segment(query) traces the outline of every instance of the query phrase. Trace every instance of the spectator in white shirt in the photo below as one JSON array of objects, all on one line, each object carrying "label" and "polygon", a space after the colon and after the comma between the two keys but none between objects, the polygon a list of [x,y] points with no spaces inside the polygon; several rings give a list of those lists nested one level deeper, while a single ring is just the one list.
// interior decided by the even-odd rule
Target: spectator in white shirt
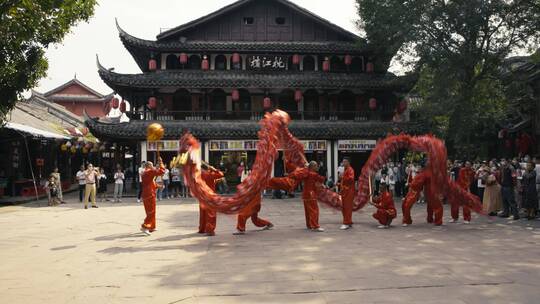
[{"label": "spectator in white shirt", "polygon": [[122,195],[125,176],[120,167],[118,167],[116,172],[114,176],[115,185],[114,188],[114,199],[113,197],[114,202],[121,202]]},{"label": "spectator in white shirt", "polygon": [[85,188],[86,182],[86,178],[84,165],[81,165],[80,169],[76,174],[76,178],[78,182],[79,188],[79,199],[82,204],[83,201]]},{"label": "spectator in white shirt", "polygon": [[166,199],[170,198],[169,192],[170,176],[170,172],[166,165],[164,165],[165,169],[165,172],[163,176],[162,177],[164,186],[162,194],[165,198]]}]

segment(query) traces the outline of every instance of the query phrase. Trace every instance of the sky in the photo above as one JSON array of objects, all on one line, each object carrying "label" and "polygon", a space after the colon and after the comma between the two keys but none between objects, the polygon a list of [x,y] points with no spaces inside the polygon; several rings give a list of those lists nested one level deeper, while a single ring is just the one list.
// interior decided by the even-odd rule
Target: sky
[{"label": "sky", "polygon": [[[115,67],[115,72],[124,73],[139,73],[140,69],[120,41],[115,24],[115,17],[123,29],[133,36],[154,41],[160,30],[175,27],[198,18],[236,1],[234,0],[99,0],[93,17],[86,23],[81,23],[72,29],[61,44],[51,46],[46,53],[49,63],[48,75],[40,81],[35,90],[44,93],[70,80],[76,75],[77,79],[103,94],[108,94],[113,91],[100,79],[97,71],[96,58],[97,54],[102,65],[108,68]],[[296,4],[354,33],[359,34],[355,24],[358,18],[356,13],[355,0],[290,0]]]}]

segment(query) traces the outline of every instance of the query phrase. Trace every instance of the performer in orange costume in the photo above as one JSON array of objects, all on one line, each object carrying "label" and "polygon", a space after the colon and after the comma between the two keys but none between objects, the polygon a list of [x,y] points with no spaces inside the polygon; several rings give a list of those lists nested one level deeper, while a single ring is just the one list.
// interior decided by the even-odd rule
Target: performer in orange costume
[{"label": "performer in orange costume", "polygon": [[389,228],[392,221],[396,216],[397,213],[394,205],[394,201],[391,193],[387,190],[387,186],[384,182],[380,185],[381,189],[381,193],[379,196],[372,198],[373,204],[377,209],[377,210],[373,215],[374,218],[378,220],[381,225],[377,228]]},{"label": "performer in orange costume", "polygon": [[157,186],[154,180],[156,176],[161,176],[165,173],[165,169],[162,162],[162,158],[158,158],[158,168],[155,168],[151,162],[146,162],[144,171],[141,176],[143,181],[141,183],[142,187],[142,196],[146,214],[146,217],[141,227],[141,231],[147,235],[151,235],[151,232],[155,231],[156,225],[155,215],[156,211],[156,192]]},{"label": "performer in orange costume", "polygon": [[[205,233],[209,236],[214,236],[215,232],[217,217],[216,212],[206,207],[199,200],[200,214],[199,229],[198,233],[203,234]],[[210,166],[207,170],[203,170],[201,174],[202,178],[208,186],[214,191],[216,191],[216,181],[223,178],[224,174],[220,171]]]},{"label": "performer in orange costume", "polygon": [[352,218],[353,206],[353,202],[355,194],[355,174],[354,169],[351,167],[349,158],[344,158],[343,163],[345,169],[341,181],[340,187],[341,191],[340,193],[342,198],[343,206],[342,210],[343,218],[343,223],[340,228],[342,230],[346,230],[352,228],[353,223]]},{"label": "performer in orange costume", "polygon": [[[461,188],[470,193],[470,186],[473,181],[475,174],[471,167],[471,162],[467,161],[464,167],[460,169],[458,174],[457,183]],[[459,214],[460,204],[451,204],[451,214],[452,218],[451,222],[456,223],[459,218]],[[463,216],[465,224],[469,224],[471,220],[471,211],[469,207],[463,204]]]},{"label": "performer in orange costume", "polygon": [[422,190],[424,189],[425,196],[427,203],[427,223],[433,223],[438,226],[442,225],[443,210],[443,206],[440,198],[435,195],[431,185],[431,175],[429,171],[423,170],[417,174],[409,185],[409,190],[402,204],[403,220],[403,227],[412,224],[411,209],[420,196]]},{"label": "performer in orange costume", "polygon": [[318,220],[319,220],[319,210],[317,202],[317,195],[316,191],[318,183],[324,183],[325,177],[318,175],[319,165],[313,161],[309,163],[308,168],[300,168],[291,173],[289,177],[295,180],[304,182],[303,196],[302,196],[304,204],[306,223],[307,228],[317,232],[322,232],[325,230],[320,227]]},{"label": "performer in orange costume", "polygon": [[256,227],[264,227],[264,231],[272,228],[273,224],[266,220],[262,219],[257,216],[260,211],[261,207],[261,202],[262,196],[257,196],[249,206],[243,210],[238,214],[237,223],[237,232],[233,233],[236,235],[241,235],[245,234],[246,226],[246,221],[250,216],[253,223]]}]

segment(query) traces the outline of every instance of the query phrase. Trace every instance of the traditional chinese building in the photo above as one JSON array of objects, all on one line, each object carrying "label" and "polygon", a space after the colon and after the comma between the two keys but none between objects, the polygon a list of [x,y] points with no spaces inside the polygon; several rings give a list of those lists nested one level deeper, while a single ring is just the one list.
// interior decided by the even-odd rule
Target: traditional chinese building
[{"label": "traditional chinese building", "polygon": [[322,162],[334,178],[340,158],[350,156],[358,172],[379,138],[386,136],[389,132],[414,131],[407,119],[405,96],[414,84],[414,78],[398,77],[372,64],[376,55],[362,38],[286,0],[240,0],[213,13],[159,34],[156,40],[143,40],[130,35],[118,26],[120,38],[142,71],[137,74],[120,74],[98,64],[100,76],[115,92],[130,102],[129,123],[105,122],[88,118],[87,124],[93,133],[101,139],[129,144],[138,141],[139,160],[154,159],[156,144],[145,142],[147,125],[158,120],[166,129],[165,141],[160,143],[167,159],[176,155],[177,139],[188,129],[203,142],[203,158],[213,164],[239,162],[242,158],[249,164],[255,156],[258,122],[266,111],[279,108],[289,113],[293,119],[290,129],[295,136],[304,141],[308,158]]},{"label": "traditional chinese building", "polygon": [[114,94],[104,95],[96,91],[83,83],[76,78],[73,79],[52,90],[40,95],[47,100],[58,104],[64,107],[76,115],[82,116],[85,109],[89,115],[100,117],[104,117],[109,113],[110,107],[110,103],[114,96]]}]

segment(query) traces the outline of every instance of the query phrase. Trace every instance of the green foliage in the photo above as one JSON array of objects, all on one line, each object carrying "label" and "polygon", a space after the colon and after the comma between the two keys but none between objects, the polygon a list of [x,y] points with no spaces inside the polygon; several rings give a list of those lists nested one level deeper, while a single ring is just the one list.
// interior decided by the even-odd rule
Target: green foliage
[{"label": "green foliage", "polygon": [[0,3],[0,53],[0,123],[4,121],[6,116],[20,98],[21,93],[35,86],[40,79],[46,75],[48,63],[44,55],[46,48],[52,44],[61,42],[63,38],[78,21],[87,21],[93,15],[96,0],[5,0]]},{"label": "green foliage", "polygon": [[[505,116],[507,108],[500,79],[500,67],[503,60],[517,50],[536,48],[540,40],[540,0],[411,0],[407,1],[391,0],[357,0],[361,20],[369,42],[374,42],[381,49],[385,47],[394,51],[400,47],[410,57],[415,57],[414,69],[421,74],[416,90],[424,101],[414,107],[421,121],[435,133],[445,138],[450,149],[460,157],[470,157],[479,153],[478,146],[496,135],[496,123]],[[392,9],[397,9],[396,14],[403,14],[403,18],[392,14]],[[395,31],[401,26],[408,30],[400,32]]]}]

